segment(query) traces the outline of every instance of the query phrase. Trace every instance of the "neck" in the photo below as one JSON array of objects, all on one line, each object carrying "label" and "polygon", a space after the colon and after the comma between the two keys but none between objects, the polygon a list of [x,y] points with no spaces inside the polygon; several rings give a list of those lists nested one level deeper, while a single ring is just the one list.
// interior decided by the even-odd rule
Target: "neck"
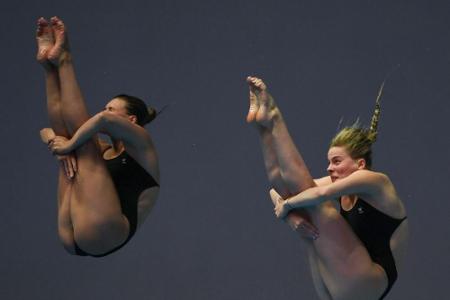
[{"label": "neck", "polygon": [[352,202],[352,203],[356,201],[358,197],[356,196],[358,195],[345,195],[341,197],[341,200],[348,201]]},{"label": "neck", "polygon": [[121,153],[125,148],[123,142],[119,140],[113,139],[111,137],[112,147],[115,153]]}]

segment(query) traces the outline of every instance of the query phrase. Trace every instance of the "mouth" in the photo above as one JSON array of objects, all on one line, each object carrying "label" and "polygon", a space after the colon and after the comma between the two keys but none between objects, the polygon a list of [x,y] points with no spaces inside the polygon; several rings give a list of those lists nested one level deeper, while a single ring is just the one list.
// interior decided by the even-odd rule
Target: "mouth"
[{"label": "mouth", "polygon": [[330,174],[331,181],[334,182],[339,178],[336,176],[331,176]]}]

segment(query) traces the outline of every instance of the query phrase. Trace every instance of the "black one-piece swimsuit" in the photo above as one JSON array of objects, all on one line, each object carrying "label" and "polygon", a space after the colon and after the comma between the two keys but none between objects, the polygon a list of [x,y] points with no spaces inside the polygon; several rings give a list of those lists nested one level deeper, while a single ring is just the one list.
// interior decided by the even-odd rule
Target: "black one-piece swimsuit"
[{"label": "black one-piece swimsuit", "polygon": [[379,299],[383,299],[389,292],[397,278],[397,271],[394,258],[390,246],[390,240],[393,233],[406,218],[399,219],[393,218],[381,212],[362,199],[358,198],[353,208],[347,211],[342,208],[342,202],[340,206],[340,213],[352,228],[355,233],[365,246],[372,260],[383,268],[388,278],[388,285],[385,291]]},{"label": "black one-piece swimsuit", "polygon": [[112,159],[104,159],[120,200],[121,208],[123,215],[128,219],[129,225],[129,234],[127,238],[122,244],[103,254],[95,255],[87,253],[78,247],[78,246],[75,242],[75,251],[77,255],[97,257],[102,257],[110,254],[120,249],[132,238],[136,231],[138,218],[138,210],[137,206],[139,197],[142,192],[147,189],[159,185],[152,176],[145,171],[125,150],[120,155]]}]

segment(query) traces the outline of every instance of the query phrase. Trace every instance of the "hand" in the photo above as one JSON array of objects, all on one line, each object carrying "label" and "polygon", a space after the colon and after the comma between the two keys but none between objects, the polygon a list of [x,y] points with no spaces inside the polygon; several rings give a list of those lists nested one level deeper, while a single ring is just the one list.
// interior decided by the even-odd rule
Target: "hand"
[{"label": "hand", "polygon": [[[319,237],[319,232],[315,226],[309,221],[306,215],[304,216],[302,215],[302,211],[294,210],[289,210],[284,218],[284,220],[290,225],[291,229],[297,232],[304,238],[315,240]],[[277,213],[277,206],[281,211],[285,202],[279,194],[273,189],[270,192],[270,194],[272,201],[275,205],[275,213]]]},{"label": "hand", "polygon": [[282,199],[280,197],[276,204],[274,209],[276,217],[282,219],[283,219],[287,216],[289,212],[292,208],[288,203],[286,199],[286,201]]},{"label": "hand", "polygon": [[49,144],[50,141],[55,138],[55,134],[53,130],[50,128],[44,128],[40,130],[40,135],[42,142],[46,143],[44,144]]},{"label": "hand", "polygon": [[77,163],[76,158],[74,154],[70,154],[66,155],[56,155],[57,160],[61,163],[64,169],[66,175],[68,179],[70,179],[74,178],[75,174],[77,171]]},{"label": "hand", "polygon": [[61,155],[66,154],[67,154],[72,151],[70,142],[67,138],[60,136],[55,136],[49,143],[49,148],[53,154]]},{"label": "hand", "polygon": [[302,216],[300,212],[296,211],[290,211],[285,219],[289,225],[290,225],[291,229],[299,233],[301,237],[308,239],[316,240],[319,236],[319,232],[317,228],[304,217]]}]

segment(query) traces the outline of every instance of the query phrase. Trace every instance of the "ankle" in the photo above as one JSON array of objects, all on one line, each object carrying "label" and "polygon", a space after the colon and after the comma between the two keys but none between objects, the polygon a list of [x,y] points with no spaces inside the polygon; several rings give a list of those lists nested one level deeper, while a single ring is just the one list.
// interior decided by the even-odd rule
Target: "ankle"
[{"label": "ankle", "polygon": [[39,62],[44,69],[46,73],[52,73],[56,70],[56,66],[48,60],[43,60],[45,61],[39,61]]},{"label": "ankle", "polygon": [[279,111],[278,107],[274,107],[272,111],[272,121],[275,123],[284,123],[284,120],[280,110]]},{"label": "ankle", "polygon": [[59,57],[58,60],[59,65],[68,64],[72,63],[72,57],[69,51],[63,51]]}]

